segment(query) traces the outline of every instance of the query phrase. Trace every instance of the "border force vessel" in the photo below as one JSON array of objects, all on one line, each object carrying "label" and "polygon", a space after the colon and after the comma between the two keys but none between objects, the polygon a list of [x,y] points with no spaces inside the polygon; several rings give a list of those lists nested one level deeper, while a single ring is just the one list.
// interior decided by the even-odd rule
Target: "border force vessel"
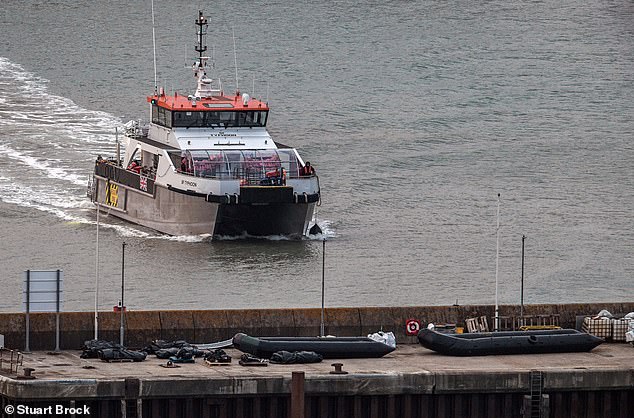
[{"label": "border force vessel", "polygon": [[281,235],[296,238],[306,235],[316,205],[320,203],[319,179],[309,162],[305,163],[295,149],[275,142],[266,130],[269,111],[268,104],[237,91],[234,95],[226,95],[207,75],[206,39],[208,22],[200,11],[196,21],[198,40],[195,49],[199,55],[192,68],[198,86],[194,95],[166,95],[162,87],[147,99],[151,108],[151,122],[145,126],[131,120],[125,128],[125,154],[123,158],[107,159],[97,158],[88,193],[91,200],[99,208],[109,210],[112,215],[171,235],[254,236]]}]

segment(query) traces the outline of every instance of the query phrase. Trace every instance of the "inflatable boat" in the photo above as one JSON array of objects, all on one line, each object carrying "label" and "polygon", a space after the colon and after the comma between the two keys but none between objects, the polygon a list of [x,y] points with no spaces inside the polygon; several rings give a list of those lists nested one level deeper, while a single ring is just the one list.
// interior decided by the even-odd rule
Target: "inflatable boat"
[{"label": "inflatable boat", "polygon": [[554,353],[573,352],[582,352],[589,351],[601,344],[604,340],[589,334],[570,329],[535,331],[522,331],[483,333],[455,334],[444,334],[431,329],[424,329],[419,332],[418,337],[420,344],[424,347],[444,355],[461,356],[470,356],[520,354]]},{"label": "inflatable boat", "polygon": [[313,351],[328,359],[361,358],[379,358],[395,350],[395,347],[364,337],[252,337],[242,333],[237,333],[233,339],[233,346],[243,352],[262,358],[270,358],[273,353],[280,351]]}]

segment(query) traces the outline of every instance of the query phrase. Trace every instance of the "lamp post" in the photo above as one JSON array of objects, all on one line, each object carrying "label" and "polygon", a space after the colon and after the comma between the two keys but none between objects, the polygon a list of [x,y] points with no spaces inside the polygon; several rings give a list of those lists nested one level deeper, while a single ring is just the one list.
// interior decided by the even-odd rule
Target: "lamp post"
[{"label": "lamp post", "polygon": [[520,317],[523,317],[523,312],[524,290],[524,274],[525,246],[525,242],[526,236],[522,234],[522,244],[521,265],[521,287],[520,304],[521,302],[520,309]]},{"label": "lamp post", "polygon": [[124,295],[125,261],[125,251],[126,243],[122,241],[122,254],[121,277],[121,295],[120,318],[120,345],[124,346],[124,313],[125,309],[124,300]]},{"label": "lamp post", "polygon": [[97,208],[96,231],[96,253],[95,276],[95,283],[94,318],[94,339],[98,341],[98,304],[99,282],[99,225],[100,205],[98,201],[96,202]]},{"label": "lamp post", "polygon": [[325,335],[325,325],[324,321],[325,315],[325,251],[326,241],[325,236],[322,241],[322,275],[321,298],[321,317],[320,330],[320,334],[323,338]]},{"label": "lamp post", "polygon": [[500,193],[498,193],[497,210],[497,215],[496,238],[496,259],[495,282],[495,319],[494,330],[499,332],[499,316],[498,293],[498,283],[499,261],[499,239],[500,217]]}]

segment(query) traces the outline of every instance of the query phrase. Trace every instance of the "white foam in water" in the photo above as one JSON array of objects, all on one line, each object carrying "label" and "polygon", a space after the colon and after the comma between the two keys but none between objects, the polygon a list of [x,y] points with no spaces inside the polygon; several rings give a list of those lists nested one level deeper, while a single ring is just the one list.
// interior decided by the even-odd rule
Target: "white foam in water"
[{"label": "white foam in water", "polygon": [[[144,238],[150,238],[151,236],[149,233],[135,229],[126,225],[114,224],[107,223],[107,217],[100,216],[100,227],[102,227],[115,230],[117,233],[123,237]],[[88,221],[87,223],[91,224],[96,225],[96,221]]]},{"label": "white foam in water", "polygon": [[308,235],[308,239],[321,241],[322,240],[336,237],[336,233],[332,225],[332,221],[326,220],[319,220],[316,218],[313,219],[313,224],[317,224],[321,229],[323,233],[312,235]]},{"label": "white foam in water", "polygon": [[[46,81],[5,58],[0,57],[0,112],[0,124],[7,128],[7,134],[0,137],[0,166],[5,165],[0,181],[0,200],[23,207],[28,207],[50,213],[63,220],[88,224],[96,222],[71,211],[95,208],[87,199],[84,192],[91,169],[90,160],[100,153],[104,153],[113,148],[114,128],[122,124],[121,120],[108,113],[81,108],[68,98],[49,94]],[[124,236],[144,236],[149,235],[135,229],[114,225],[109,226],[106,221],[103,227],[111,227]],[[4,165],[2,159],[8,160]]]},{"label": "white foam in water", "polygon": [[31,168],[43,171],[47,174],[47,177],[56,179],[65,180],[80,186],[85,186],[87,183],[88,177],[69,173],[59,166],[54,166],[61,162],[58,160],[51,160],[39,159],[13,149],[6,145],[0,144],[0,154],[4,154],[11,158],[20,162]]},{"label": "white foam in water", "polygon": [[75,144],[65,142],[64,147],[82,146],[86,143],[99,144],[112,143],[111,139],[114,135],[114,128],[123,124],[119,118],[105,112],[85,109],[78,106],[70,99],[63,97],[49,94],[46,85],[48,81],[25,70],[19,65],[11,62],[7,58],[0,57],[0,84],[10,85],[14,89],[1,89],[0,104],[8,106],[0,108],[0,124],[17,126],[29,132],[51,132],[54,140],[69,139],[80,142]]},{"label": "white foam in water", "polygon": [[30,191],[26,188],[11,186],[13,185],[0,185],[0,200],[6,203],[15,204],[19,206],[31,208],[50,213],[65,221],[74,222],[85,223],[86,219],[68,213],[62,209],[65,207],[58,207],[42,202],[31,200],[28,197]]},{"label": "white foam in water", "polygon": [[57,210],[74,208],[79,208],[82,202],[81,198],[77,196],[65,196],[62,200],[56,190],[43,188],[40,190],[36,190],[28,186],[19,184],[10,178],[5,177],[1,177],[0,190],[0,199],[8,203],[18,204],[22,206],[37,207],[41,205],[45,205],[51,209],[55,208]]},{"label": "white foam in water", "polygon": [[212,237],[211,234],[203,234],[199,235],[194,235],[172,236],[167,235],[151,236],[146,237],[149,239],[160,239],[170,241],[192,243],[194,243],[210,241]]}]

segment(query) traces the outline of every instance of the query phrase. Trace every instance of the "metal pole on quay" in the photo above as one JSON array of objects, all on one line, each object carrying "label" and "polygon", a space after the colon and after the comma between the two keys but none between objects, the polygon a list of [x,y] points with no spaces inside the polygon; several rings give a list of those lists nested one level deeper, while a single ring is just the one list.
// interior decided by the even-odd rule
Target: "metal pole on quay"
[{"label": "metal pole on quay", "polygon": [[95,289],[94,312],[94,339],[98,341],[98,303],[99,281],[99,226],[100,204],[96,198],[97,211],[96,224],[96,251],[95,274]]},{"label": "metal pole on quay", "polygon": [[524,317],[523,316],[524,293],[524,271],[525,249],[525,242],[526,236],[522,234],[522,243],[521,264],[521,284],[520,305],[520,318]]},{"label": "metal pole on quay", "polygon": [[322,275],[321,298],[321,313],[320,332],[320,336],[323,337],[325,336],[325,277],[325,247],[326,241],[323,237],[322,244],[323,242],[322,251]]},{"label": "metal pole on quay", "polygon": [[495,312],[494,331],[499,331],[499,316],[498,293],[498,283],[499,261],[499,239],[500,217],[500,193],[498,193],[497,210],[497,215],[496,238],[496,257],[495,280]]},{"label": "metal pole on quay", "polygon": [[121,293],[120,316],[120,345],[124,347],[124,314],[125,310],[124,297],[125,259],[125,251],[126,243],[122,241],[122,254],[121,277]]}]

